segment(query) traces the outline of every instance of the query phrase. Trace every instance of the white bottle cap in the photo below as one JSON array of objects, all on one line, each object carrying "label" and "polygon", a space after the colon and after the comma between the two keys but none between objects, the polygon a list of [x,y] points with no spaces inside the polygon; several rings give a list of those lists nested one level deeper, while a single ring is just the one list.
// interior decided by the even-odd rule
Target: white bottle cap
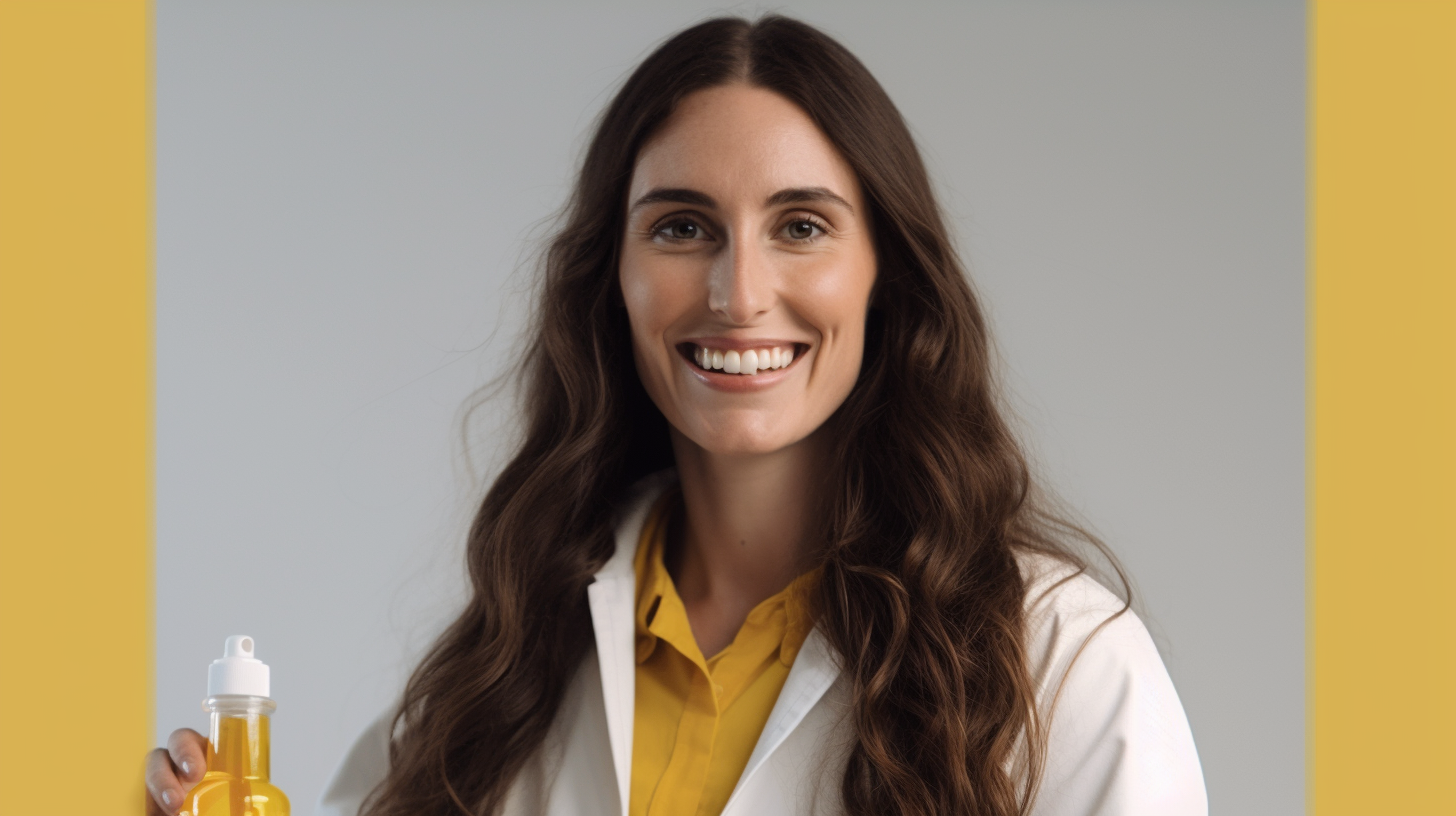
[{"label": "white bottle cap", "polygon": [[208,696],[231,695],[242,695],[262,697],[270,697],[270,676],[269,667],[254,657],[254,639],[244,635],[234,635],[226,639],[223,657],[212,662],[208,674]]}]

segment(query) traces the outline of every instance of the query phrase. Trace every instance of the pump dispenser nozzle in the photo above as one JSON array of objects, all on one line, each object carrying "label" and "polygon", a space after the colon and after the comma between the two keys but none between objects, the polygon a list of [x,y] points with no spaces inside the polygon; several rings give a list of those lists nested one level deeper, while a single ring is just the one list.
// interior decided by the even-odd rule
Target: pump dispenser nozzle
[{"label": "pump dispenser nozzle", "polygon": [[270,716],[276,706],[270,698],[270,668],[254,656],[255,641],[247,635],[234,635],[226,639],[223,656],[211,663],[208,673],[208,698],[202,703],[211,720],[206,772],[203,778],[185,797],[179,816],[289,816],[288,796],[270,782]]},{"label": "pump dispenser nozzle", "polygon": [[208,674],[208,696],[236,695],[270,697],[270,676],[269,667],[254,657],[254,639],[245,635],[235,635],[226,638],[223,657],[212,662]]}]

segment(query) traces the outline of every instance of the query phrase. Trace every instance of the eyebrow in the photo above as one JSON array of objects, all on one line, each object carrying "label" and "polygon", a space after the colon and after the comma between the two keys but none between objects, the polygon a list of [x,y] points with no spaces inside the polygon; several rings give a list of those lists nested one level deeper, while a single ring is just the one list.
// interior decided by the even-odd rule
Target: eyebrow
[{"label": "eyebrow", "polygon": [[[636,200],[630,208],[631,212],[652,204],[667,202],[695,205],[710,208],[717,208],[717,202],[711,197],[699,191],[685,188],[655,188]],[[853,213],[855,208],[846,200],[825,187],[803,187],[801,188],[789,188],[776,192],[766,200],[765,205],[770,207],[796,203],[831,202],[839,205]]]},{"label": "eyebrow", "polygon": [[666,202],[689,204],[712,208],[717,208],[717,203],[713,198],[698,191],[682,188],[657,188],[648,192],[631,205],[630,210],[634,211],[642,207],[652,204]]},{"label": "eyebrow", "polygon": [[827,202],[838,204],[853,214],[855,208],[846,200],[825,187],[809,187],[805,188],[791,188],[778,191],[768,198],[765,205],[770,207],[794,203],[804,203]]}]

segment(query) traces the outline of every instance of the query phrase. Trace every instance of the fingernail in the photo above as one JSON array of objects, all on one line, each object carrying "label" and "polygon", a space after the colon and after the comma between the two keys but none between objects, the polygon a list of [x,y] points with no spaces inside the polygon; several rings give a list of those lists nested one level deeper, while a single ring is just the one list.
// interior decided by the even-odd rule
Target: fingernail
[{"label": "fingernail", "polygon": [[190,777],[191,773],[190,762],[186,761],[183,761],[180,766],[180,768],[183,774]]},{"label": "fingernail", "polygon": [[170,807],[173,803],[173,795],[171,791],[164,791],[162,795],[163,800],[164,804]]}]

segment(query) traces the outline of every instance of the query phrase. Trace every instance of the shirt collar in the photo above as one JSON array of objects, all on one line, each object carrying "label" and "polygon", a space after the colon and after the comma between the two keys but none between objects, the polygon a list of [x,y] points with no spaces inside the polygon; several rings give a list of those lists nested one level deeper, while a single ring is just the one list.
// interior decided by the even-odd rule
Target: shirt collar
[{"label": "shirt collar", "polygon": [[785,635],[780,648],[779,659],[786,666],[791,666],[814,625],[811,603],[812,593],[823,570],[817,567],[797,577],[786,590],[785,605],[787,622]]},{"label": "shirt collar", "polygon": [[644,524],[634,560],[637,589],[635,617],[636,641],[636,661],[639,665],[651,656],[659,637],[649,628],[665,597],[674,590],[662,561],[662,544],[665,534],[664,528],[668,519],[667,509],[677,500],[680,491],[669,488],[653,505]]}]

